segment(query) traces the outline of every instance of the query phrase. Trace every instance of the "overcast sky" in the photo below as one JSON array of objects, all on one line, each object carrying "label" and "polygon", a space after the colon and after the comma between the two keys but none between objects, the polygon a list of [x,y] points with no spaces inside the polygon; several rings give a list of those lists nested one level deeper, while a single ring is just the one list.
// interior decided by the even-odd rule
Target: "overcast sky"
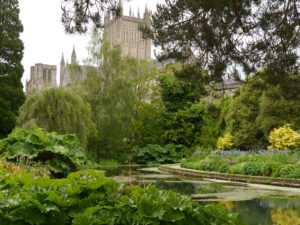
[{"label": "overcast sky", "polygon": [[[30,78],[30,67],[36,63],[40,63],[53,65],[57,65],[57,80],[59,83],[59,66],[62,54],[63,52],[66,60],[70,62],[70,58],[73,46],[75,44],[77,59],[81,63],[87,56],[87,48],[90,38],[89,34],[83,35],[71,35],[65,33],[61,20],[61,0],[19,0],[20,12],[20,18],[24,28],[24,32],[20,35],[25,47],[22,63],[25,71],[22,80],[24,87],[25,85],[25,81]],[[131,4],[133,13],[134,11],[137,16],[137,9],[140,8],[141,16],[143,14],[146,3],[153,12],[155,10],[157,2],[165,2],[162,0],[132,0],[129,2],[123,1],[125,15],[129,15],[129,8]]]}]

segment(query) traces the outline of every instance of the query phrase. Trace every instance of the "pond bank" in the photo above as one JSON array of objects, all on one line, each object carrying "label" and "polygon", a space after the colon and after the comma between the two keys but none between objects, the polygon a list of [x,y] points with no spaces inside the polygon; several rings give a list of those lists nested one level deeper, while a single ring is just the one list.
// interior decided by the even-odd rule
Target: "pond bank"
[{"label": "pond bank", "polygon": [[300,179],[277,178],[272,177],[252,176],[234,174],[222,173],[214,172],[202,171],[191,169],[184,168],[180,167],[180,164],[172,164],[170,165],[161,165],[159,168],[160,170],[181,176],[197,178],[207,178],[220,180],[235,181],[240,182],[270,185],[288,187],[295,187],[299,188],[300,186]]}]

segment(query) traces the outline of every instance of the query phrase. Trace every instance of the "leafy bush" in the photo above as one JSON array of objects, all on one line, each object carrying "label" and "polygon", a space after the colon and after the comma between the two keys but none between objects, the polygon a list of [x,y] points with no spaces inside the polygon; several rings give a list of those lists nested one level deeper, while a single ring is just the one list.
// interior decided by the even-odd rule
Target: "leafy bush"
[{"label": "leafy bush", "polygon": [[147,146],[143,148],[135,147],[132,149],[133,156],[133,160],[137,163],[143,164],[156,163],[174,163],[182,161],[180,160],[191,155],[191,151],[186,147],[182,145],[169,144],[164,147],[158,145],[154,145],[148,144]]},{"label": "leafy bush", "polygon": [[292,150],[296,148],[299,143],[300,137],[300,135],[295,131],[291,129],[289,125],[286,125],[282,127],[277,129],[276,128],[271,132],[269,138],[269,142],[272,144],[268,148],[272,150],[279,150],[277,149],[284,150]]},{"label": "leafy bush", "polygon": [[222,163],[220,167],[219,168],[219,172],[224,173],[228,172],[228,171],[230,167],[228,164],[229,163]]},{"label": "leafy bush", "polygon": [[192,169],[200,169],[200,162],[182,162],[181,165],[182,167]]},{"label": "leafy bush", "polygon": [[279,171],[279,176],[281,177],[290,178],[290,177],[295,171],[295,166],[291,164],[290,164],[283,166]]},{"label": "leafy bush", "polygon": [[276,175],[281,167],[282,164],[277,162],[268,162],[264,163],[261,169],[261,172],[263,176],[276,176]]},{"label": "leafy bush", "polygon": [[233,145],[233,136],[229,133],[228,133],[223,136],[225,137],[219,137],[217,143],[217,148],[221,150],[226,150],[231,149],[231,148]]},{"label": "leafy bush", "polygon": [[167,143],[172,142],[178,144],[182,144],[190,147],[192,146],[201,145],[201,138],[203,130],[202,130],[205,125],[207,125],[208,113],[205,105],[201,104],[194,104],[189,107],[181,109],[173,113],[169,112],[165,113],[165,131],[163,137]]},{"label": "leafy bush", "polygon": [[229,168],[229,172],[233,174],[243,174],[243,168],[246,164],[246,162],[242,162],[244,163],[240,163],[233,165]]},{"label": "leafy bush", "polygon": [[59,135],[54,132],[50,133],[45,132],[42,128],[33,127],[27,130],[19,128],[15,128],[11,134],[6,139],[0,140],[0,152],[1,156],[6,158],[11,161],[16,161],[21,158],[32,161],[41,163],[48,166],[53,175],[65,174],[65,175],[75,170],[77,166],[82,165],[88,161],[83,150],[79,145],[79,139],[74,135]]},{"label": "leafy bush", "polygon": [[261,175],[261,167],[259,163],[255,162],[247,162],[242,168],[242,174],[248,175],[257,176]]},{"label": "leafy bush", "polygon": [[289,178],[291,178],[300,179],[300,168],[295,168],[295,170],[291,172],[291,175],[290,173]]},{"label": "leafy bush", "polygon": [[240,224],[237,220],[236,215],[231,213],[229,215],[224,208],[220,206],[211,204],[212,205],[201,206],[189,197],[169,191],[161,191],[152,186],[146,188],[136,187],[126,187],[122,189],[120,184],[113,180],[105,178],[103,173],[91,170],[78,172],[70,174],[66,179],[56,180],[52,180],[47,177],[40,177],[36,179],[30,174],[9,175],[4,170],[0,170],[1,193],[0,198],[0,224],[29,224],[38,225],[43,224],[52,225],[84,225],[107,224],[121,224],[125,225],[138,224],[203,224],[230,225]]},{"label": "leafy bush", "polygon": [[214,171],[218,171],[222,173],[243,174],[245,175],[258,176],[287,177],[285,178],[300,178],[300,153],[297,152],[293,153],[289,153],[285,151],[277,151],[261,150],[257,152],[245,152],[238,150],[231,150],[229,151],[215,151],[208,154],[202,154],[190,157],[183,160],[181,167],[185,168],[189,168],[199,170]]}]

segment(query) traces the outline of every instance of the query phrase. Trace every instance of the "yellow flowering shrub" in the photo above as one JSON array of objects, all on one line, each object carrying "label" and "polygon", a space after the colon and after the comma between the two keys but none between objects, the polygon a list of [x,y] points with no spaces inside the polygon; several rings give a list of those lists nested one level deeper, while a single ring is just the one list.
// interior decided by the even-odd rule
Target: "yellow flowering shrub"
[{"label": "yellow flowering shrub", "polygon": [[0,159],[0,168],[4,168],[5,169],[10,173],[17,173],[21,171],[21,168],[20,167],[15,165],[16,164],[9,164],[6,162],[6,158],[4,157]]},{"label": "yellow flowering shrub", "polygon": [[219,137],[217,143],[217,148],[221,150],[226,150],[230,149],[233,145],[233,136],[229,133],[228,133],[223,136],[224,137]]},{"label": "yellow flowering shrub", "polygon": [[268,149],[273,150],[292,150],[296,148],[299,143],[300,137],[300,135],[295,131],[290,128],[290,125],[283,125],[285,126],[279,128],[275,128],[270,134],[269,139],[270,144],[271,144],[268,148]]}]

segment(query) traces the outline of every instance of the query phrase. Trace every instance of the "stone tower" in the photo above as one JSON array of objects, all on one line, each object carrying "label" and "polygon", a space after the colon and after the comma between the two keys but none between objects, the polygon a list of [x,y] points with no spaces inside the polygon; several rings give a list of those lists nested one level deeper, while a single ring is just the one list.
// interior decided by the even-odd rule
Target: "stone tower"
[{"label": "stone tower", "polygon": [[123,8],[121,0],[119,2],[119,7],[121,8],[120,17],[116,18],[111,18],[110,13],[106,13],[104,20],[104,31],[107,35],[107,39],[112,45],[116,45],[120,44],[122,47],[122,56],[127,56],[128,55],[137,59],[151,59],[151,40],[148,39],[146,40],[142,38],[142,34],[137,27],[140,25],[145,25],[150,26],[150,21],[151,13],[146,6],[143,18],[141,18],[138,10],[137,18],[133,15],[130,8],[129,16],[125,16],[123,13]]},{"label": "stone tower", "polygon": [[34,66],[31,67],[30,76],[30,80],[26,82],[26,96],[29,96],[44,89],[49,88],[57,87],[56,77],[57,71],[57,67],[54,65],[48,65],[39,63]]}]

